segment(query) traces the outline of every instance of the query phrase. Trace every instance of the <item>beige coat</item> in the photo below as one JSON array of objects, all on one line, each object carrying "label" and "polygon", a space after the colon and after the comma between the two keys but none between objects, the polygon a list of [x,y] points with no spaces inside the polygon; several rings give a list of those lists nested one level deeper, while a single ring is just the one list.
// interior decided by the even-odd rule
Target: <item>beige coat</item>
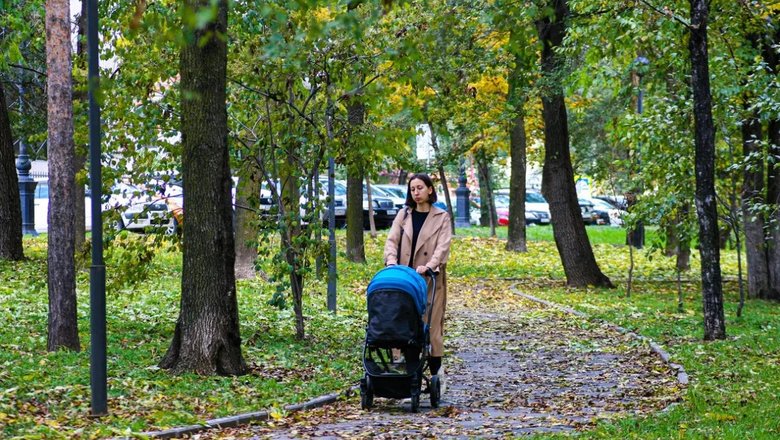
[{"label": "beige coat", "polygon": [[[420,231],[414,252],[414,268],[425,265],[439,273],[436,279],[436,289],[435,302],[432,307],[427,307],[427,311],[432,311],[430,335],[431,339],[431,355],[440,358],[443,354],[443,335],[444,315],[446,307],[446,263],[448,259],[452,234],[449,213],[433,205]],[[396,217],[391,228],[385,245],[384,254],[385,265],[396,264],[408,265],[412,254],[411,246],[413,230],[411,208],[406,207]],[[431,280],[426,278],[428,285],[428,305],[432,297]],[[401,243],[400,259],[398,255],[399,239]],[[427,312],[424,318],[427,323]],[[403,228],[403,237],[400,236]]]}]

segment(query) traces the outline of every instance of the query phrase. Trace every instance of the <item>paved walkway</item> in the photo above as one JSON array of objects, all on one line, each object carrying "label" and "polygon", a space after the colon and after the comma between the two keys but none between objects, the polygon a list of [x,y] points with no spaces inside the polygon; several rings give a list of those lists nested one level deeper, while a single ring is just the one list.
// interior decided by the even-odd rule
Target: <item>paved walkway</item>
[{"label": "paved walkway", "polygon": [[496,281],[468,284],[451,280],[446,343],[449,354],[444,358],[448,387],[440,408],[433,411],[424,395],[419,414],[410,414],[399,400],[375,399],[375,407],[370,411],[361,411],[358,396],[315,410],[291,414],[288,418],[246,427],[201,433],[198,438],[223,438],[227,437],[288,439],[297,438],[493,438],[535,433],[562,432],[587,429],[600,419],[624,417],[658,411],[680,398],[681,391],[672,371],[642,343],[608,328],[548,308],[521,298],[511,292],[507,283]]}]

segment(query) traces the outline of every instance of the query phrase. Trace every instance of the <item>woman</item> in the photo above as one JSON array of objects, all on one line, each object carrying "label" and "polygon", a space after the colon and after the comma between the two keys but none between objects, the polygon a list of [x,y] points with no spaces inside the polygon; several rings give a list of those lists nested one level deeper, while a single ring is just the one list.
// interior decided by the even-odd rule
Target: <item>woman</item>
[{"label": "woman", "polygon": [[[437,200],[437,195],[430,177],[423,173],[414,175],[410,178],[407,189],[406,207],[398,213],[389,232],[384,251],[385,265],[403,264],[415,269],[417,273],[423,275],[430,269],[437,273],[435,303],[427,310],[424,318],[427,323],[428,313],[431,313],[431,325],[430,329],[431,347],[430,371],[432,376],[438,374],[442,362],[443,350],[443,327],[446,302],[446,264],[449,253],[452,234],[449,213],[433,205]],[[431,280],[428,279],[428,303],[432,297]]]}]

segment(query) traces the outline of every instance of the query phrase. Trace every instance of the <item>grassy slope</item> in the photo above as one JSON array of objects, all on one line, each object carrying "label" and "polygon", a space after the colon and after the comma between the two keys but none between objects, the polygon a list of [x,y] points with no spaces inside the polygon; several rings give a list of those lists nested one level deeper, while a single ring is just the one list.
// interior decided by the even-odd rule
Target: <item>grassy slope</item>
[{"label": "grassy slope", "polygon": [[[578,309],[596,318],[604,319],[636,331],[657,341],[671,353],[674,362],[683,363],[692,378],[685,401],[667,413],[647,418],[606,422],[582,436],[598,438],[687,438],[780,439],[780,405],[777,400],[780,393],[780,305],[758,300],[747,301],[742,317],[736,317],[738,285],[735,281],[724,283],[728,340],[703,343],[702,320],[698,254],[694,252],[692,270],[682,276],[689,281],[683,284],[685,312],[677,313],[677,289],[673,270],[674,260],[645,250],[636,254],[636,272],[641,279],[633,286],[631,299],[625,297],[629,253],[622,244],[626,233],[619,229],[589,227],[588,231],[595,248],[596,257],[603,271],[619,286],[615,289],[569,289],[563,286],[563,277],[553,243],[533,240],[526,255],[510,255],[496,242],[490,257],[452,265],[452,272],[466,276],[508,276],[520,278],[518,287],[524,292]],[[736,252],[728,250],[722,253],[723,276],[733,280],[737,275]],[[551,228],[530,228],[529,239],[552,239]],[[469,250],[455,255],[471,254],[478,251],[465,241],[456,244],[456,248],[466,245]],[[484,229],[468,235],[485,234]],[[551,278],[546,282],[538,277]],[[650,230],[649,241],[654,237]]]},{"label": "grassy slope", "polygon": [[[213,417],[283,405],[349,386],[361,374],[355,363],[362,340],[365,283],[381,265],[382,237],[375,241],[367,238],[368,266],[339,262],[339,313],[334,316],[324,311],[326,286],[317,282],[307,282],[307,341],[295,341],[291,310],[279,310],[266,304],[275,289],[266,282],[239,282],[241,323],[247,361],[253,366],[253,374],[239,378],[203,378],[191,376],[171,376],[155,367],[169,343],[178,308],[180,254],[166,252],[155,258],[149,279],[130,288],[108,292],[110,416],[96,421],[89,418],[88,283],[86,272],[79,277],[79,321],[84,349],[81,353],[46,353],[45,242],[40,239],[26,241],[31,260],[21,263],[0,262],[0,312],[6,324],[0,330],[0,436],[35,435],[71,437],[75,433],[103,436],[195,422]],[[549,227],[529,228],[529,253],[507,254],[500,240],[482,238],[489,232],[481,228],[467,230],[454,244],[449,271],[453,277],[515,277],[523,291],[572,306],[593,315],[639,331],[664,345],[694,377],[685,402],[666,414],[643,419],[606,422],[586,437],[688,438],[780,438],[777,397],[780,393],[780,344],[777,337],[780,324],[780,306],[758,301],[748,302],[743,318],[735,318],[736,283],[726,284],[728,341],[702,343],[697,257],[685,287],[686,313],[677,314],[675,284],[649,280],[674,279],[673,260],[644,252],[638,253],[636,275],[639,279],[631,299],[624,298],[624,290],[566,289]],[[624,285],[629,261],[622,230],[604,227],[588,227],[601,268],[619,285]],[[736,276],[736,256],[729,250],[723,254],[724,275]],[[328,363],[320,362],[323,352],[328,353]]]}]

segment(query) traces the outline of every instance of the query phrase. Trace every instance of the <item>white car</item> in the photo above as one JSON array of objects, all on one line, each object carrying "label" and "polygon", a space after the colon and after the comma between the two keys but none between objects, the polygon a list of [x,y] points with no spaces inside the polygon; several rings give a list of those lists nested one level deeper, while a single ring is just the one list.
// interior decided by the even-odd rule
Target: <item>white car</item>
[{"label": "white car", "polygon": [[406,202],[407,190],[405,186],[401,185],[381,184],[372,185],[372,190],[376,189],[378,193],[393,200],[394,205],[398,209],[402,209]]},{"label": "white car", "polygon": [[[36,231],[40,233],[48,232],[48,214],[49,196],[48,179],[39,180],[34,193],[34,226]],[[92,215],[91,206],[91,197],[87,196],[85,198],[85,222],[86,230],[91,230],[91,222]]]},{"label": "white car", "polygon": [[595,211],[600,215],[602,222],[611,226],[623,226],[623,221],[622,217],[626,214],[626,211],[618,208],[608,201],[602,199],[591,197],[592,198],[585,198],[592,203]]},{"label": "white car", "polygon": [[182,187],[176,184],[160,181],[153,181],[145,185],[135,185],[125,182],[121,182],[114,187],[103,207],[104,212],[112,210],[117,211],[118,217],[115,221],[115,228],[120,230],[125,229],[135,232],[146,232],[152,229],[162,230],[167,234],[175,234],[179,232],[183,219],[184,200]]}]

